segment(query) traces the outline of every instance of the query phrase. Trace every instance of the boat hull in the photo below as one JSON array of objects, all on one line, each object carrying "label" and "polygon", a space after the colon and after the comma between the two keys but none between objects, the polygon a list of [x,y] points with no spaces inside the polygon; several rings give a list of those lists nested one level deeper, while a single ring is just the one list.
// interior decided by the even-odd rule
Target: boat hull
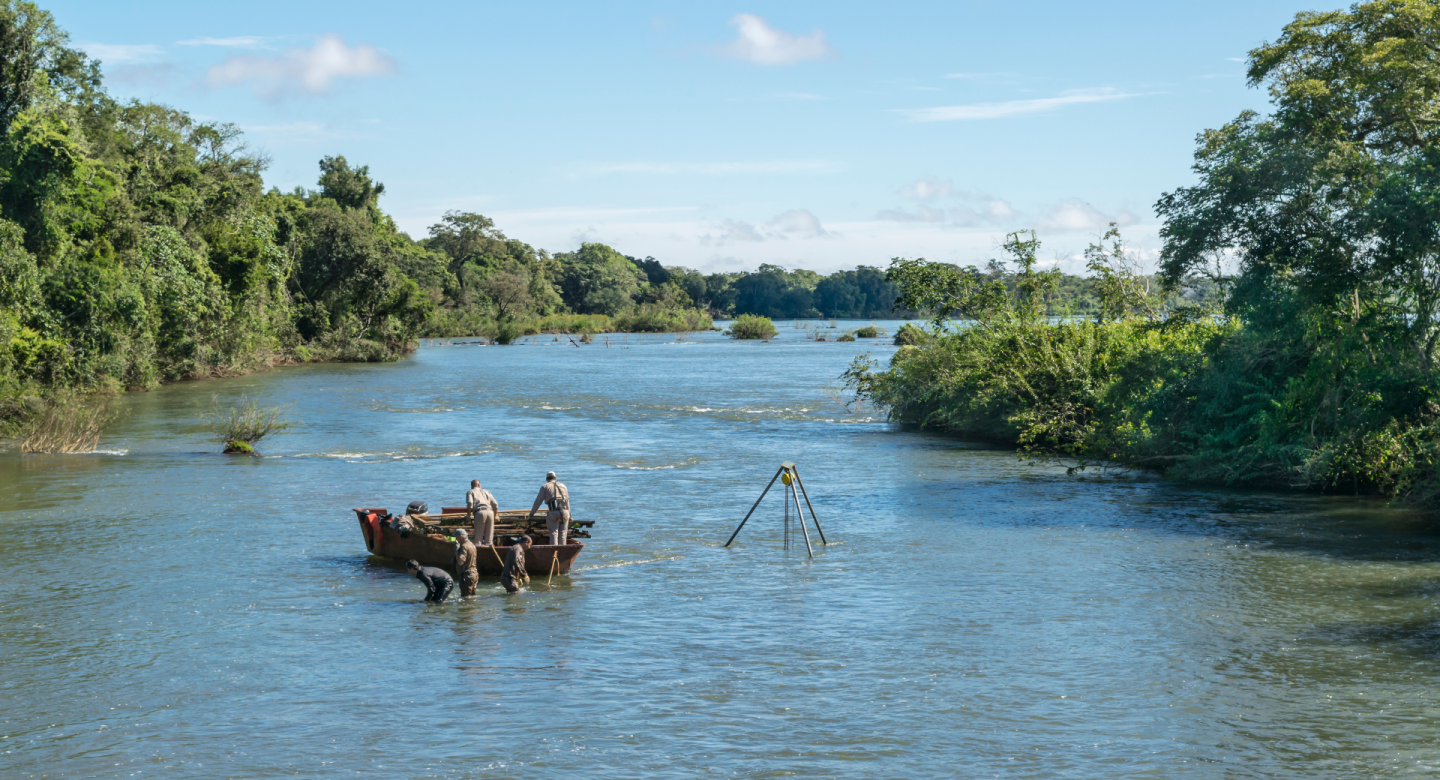
[{"label": "boat hull", "polygon": [[[356,513],[368,551],[373,555],[401,562],[415,560],[424,565],[442,569],[454,575],[453,560],[455,545],[446,539],[412,533],[406,539],[381,520],[385,510],[357,509]],[[527,573],[532,577],[568,574],[573,563],[585,546],[582,542],[574,542],[564,545],[532,544],[527,552],[525,561]],[[500,577],[507,547],[477,547],[478,554],[477,569],[482,577]]]}]

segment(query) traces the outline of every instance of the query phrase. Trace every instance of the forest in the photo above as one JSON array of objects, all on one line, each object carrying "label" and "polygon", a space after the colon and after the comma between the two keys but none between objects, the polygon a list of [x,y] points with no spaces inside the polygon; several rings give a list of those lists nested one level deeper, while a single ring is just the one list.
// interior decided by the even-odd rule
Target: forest
[{"label": "forest", "polygon": [[992,270],[897,259],[887,273],[909,307],[927,312],[932,322],[884,367],[862,358],[846,374],[859,399],[889,409],[892,419],[1020,448],[1027,455],[1081,469],[1145,469],[1200,482],[1379,495],[1427,509],[1440,508],[1440,384],[1435,359],[1440,330],[1440,7],[1421,0],[1376,0],[1340,11],[1300,13],[1278,39],[1249,53],[1248,83],[1267,89],[1273,107],[1268,117],[1247,111],[1221,127],[1200,133],[1194,159],[1196,183],[1164,194],[1155,207],[1164,220],[1160,286],[1139,271],[1114,229],[1088,250],[1089,288],[1098,308],[1088,316],[1051,317],[1061,279],[1037,266],[1038,237],[1016,232],[1005,245],[1009,274],[1003,281]]},{"label": "forest", "polygon": [[423,336],[482,336],[504,344],[535,332],[664,331],[709,329],[714,317],[751,312],[772,316],[887,317],[897,292],[875,267],[823,276],[764,265],[755,273],[708,275],[622,254],[598,242],[553,254],[505,235],[489,217],[449,211],[418,240],[401,231],[379,204],[386,188],[368,168],[336,155],[320,159],[315,187],[283,192],[263,185],[267,160],[248,147],[234,124],[200,121],[168,105],[113,99],[103,88],[100,63],[73,46],[52,15],[30,2],[0,1],[0,406],[0,428],[12,429],[65,392],[137,390],[180,379],[233,375],[282,364],[316,361],[387,361],[406,354]]}]

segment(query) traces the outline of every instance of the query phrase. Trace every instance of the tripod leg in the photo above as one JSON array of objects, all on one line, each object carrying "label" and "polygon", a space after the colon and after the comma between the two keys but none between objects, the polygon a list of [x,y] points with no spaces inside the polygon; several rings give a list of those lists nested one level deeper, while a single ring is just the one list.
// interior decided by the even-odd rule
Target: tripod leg
[{"label": "tripod leg", "polygon": [[792,466],[792,472],[799,487],[801,492],[804,494],[806,503],[810,510],[810,515],[816,526],[823,544],[828,547],[828,542],[825,538],[812,505],[803,484],[798,474],[798,469]]},{"label": "tripod leg", "polygon": [[727,542],[723,545],[727,547],[731,544],[760,503],[784,470],[782,466],[776,473],[765,489]]},{"label": "tripod leg", "polygon": [[807,552],[812,559],[813,557],[813,551],[804,521],[804,517],[800,510],[799,497],[795,485],[792,484],[789,488],[793,498],[800,526],[804,535],[807,548]]}]

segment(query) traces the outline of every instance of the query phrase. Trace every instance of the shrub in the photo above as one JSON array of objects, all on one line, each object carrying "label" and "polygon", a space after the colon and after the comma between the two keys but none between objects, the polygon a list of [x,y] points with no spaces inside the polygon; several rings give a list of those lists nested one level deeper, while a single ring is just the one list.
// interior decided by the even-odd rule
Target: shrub
[{"label": "shrub", "polygon": [[212,399],[212,410],[207,419],[207,424],[215,438],[225,445],[224,453],[247,454],[256,454],[254,445],[269,435],[293,429],[296,424],[285,417],[287,409],[281,406],[263,407],[243,396],[238,406],[222,409],[218,396]]},{"label": "shrub", "polygon": [[897,346],[919,346],[929,341],[930,335],[921,328],[911,323],[906,323],[896,332],[893,343]]},{"label": "shrub", "polygon": [[854,330],[853,333],[856,337],[863,338],[877,338],[885,334],[884,330],[874,325],[868,325]]},{"label": "shrub", "polygon": [[747,314],[741,314],[732,324],[727,334],[732,338],[750,340],[757,339],[768,340],[776,336],[778,332],[769,317]]},{"label": "shrub", "polygon": [[709,329],[713,324],[711,317],[706,313],[698,309],[667,306],[657,303],[646,303],[633,308],[629,311],[616,316],[613,321],[615,331],[639,333],[646,332],[656,333],[665,332],[689,332]]},{"label": "shrub", "polygon": [[838,342],[852,342],[857,341],[853,334],[846,333],[839,336],[836,340]]}]

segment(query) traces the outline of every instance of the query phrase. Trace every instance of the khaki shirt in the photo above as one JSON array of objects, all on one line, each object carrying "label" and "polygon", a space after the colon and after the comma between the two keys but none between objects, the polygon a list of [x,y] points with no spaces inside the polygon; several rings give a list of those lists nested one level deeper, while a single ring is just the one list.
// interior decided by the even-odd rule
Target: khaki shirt
[{"label": "khaki shirt", "polygon": [[457,543],[454,555],[454,569],[457,575],[463,577],[467,571],[478,574],[477,567],[478,551],[474,544],[468,539],[462,543]]},{"label": "khaki shirt", "polygon": [[565,485],[557,481],[544,483],[537,496],[530,512],[534,513],[542,503],[548,504],[547,520],[571,520],[569,504],[568,490]]},{"label": "khaki shirt", "polygon": [[499,513],[498,504],[493,495],[489,491],[482,488],[473,488],[468,491],[466,498],[466,506],[472,513],[478,510],[483,511],[488,510],[494,513]]}]

